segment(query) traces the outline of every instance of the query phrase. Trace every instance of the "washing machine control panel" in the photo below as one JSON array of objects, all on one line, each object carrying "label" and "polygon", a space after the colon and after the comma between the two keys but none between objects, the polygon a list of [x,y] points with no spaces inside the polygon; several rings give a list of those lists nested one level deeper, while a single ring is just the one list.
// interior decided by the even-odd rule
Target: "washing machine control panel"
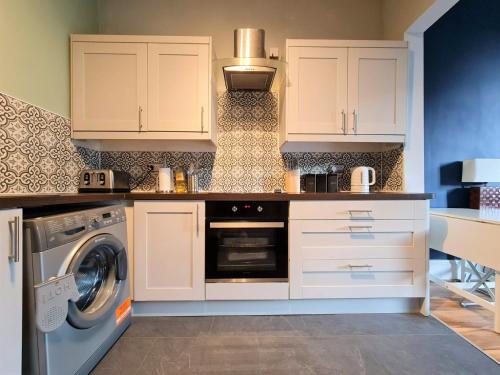
[{"label": "washing machine control panel", "polygon": [[67,214],[47,217],[44,224],[47,243],[50,248],[76,240],[81,236],[91,231],[127,221],[126,220],[125,211],[122,206],[112,206],[77,212],[73,214]]}]

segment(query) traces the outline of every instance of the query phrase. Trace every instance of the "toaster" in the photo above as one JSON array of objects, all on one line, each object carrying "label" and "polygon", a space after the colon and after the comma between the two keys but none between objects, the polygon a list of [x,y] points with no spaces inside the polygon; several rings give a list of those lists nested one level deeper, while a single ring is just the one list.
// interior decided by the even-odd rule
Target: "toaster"
[{"label": "toaster", "polygon": [[83,170],[80,175],[79,186],[78,191],[83,193],[86,192],[130,192],[130,176],[127,172],[108,169],[89,169],[87,170]]}]

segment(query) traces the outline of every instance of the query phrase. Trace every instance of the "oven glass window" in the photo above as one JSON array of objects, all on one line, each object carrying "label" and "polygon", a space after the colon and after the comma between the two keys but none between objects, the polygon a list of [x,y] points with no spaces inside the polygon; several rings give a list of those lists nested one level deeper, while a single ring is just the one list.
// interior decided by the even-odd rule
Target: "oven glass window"
[{"label": "oven glass window", "polygon": [[231,271],[235,272],[256,271],[275,271],[277,268],[277,245],[275,235],[273,230],[260,229],[246,230],[228,230],[219,231],[218,241],[217,262],[216,268],[218,272]]}]

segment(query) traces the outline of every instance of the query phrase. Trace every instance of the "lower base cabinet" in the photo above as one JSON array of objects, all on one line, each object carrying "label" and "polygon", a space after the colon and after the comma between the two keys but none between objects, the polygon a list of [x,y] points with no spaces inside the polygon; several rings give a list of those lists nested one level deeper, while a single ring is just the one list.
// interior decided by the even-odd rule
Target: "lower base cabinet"
[{"label": "lower base cabinet", "polygon": [[19,209],[11,209],[7,210],[0,210],[0,296],[2,303],[2,308],[0,311],[0,346],[1,350],[0,359],[0,374],[21,374],[22,360],[22,284],[23,280],[22,269],[23,260],[22,227],[22,211]]},{"label": "lower base cabinet", "polygon": [[[428,203],[424,201],[410,201],[399,205],[399,209],[394,209],[395,205],[390,201],[344,202],[290,202],[290,298],[295,299],[425,297],[428,283],[427,264]],[[383,209],[386,204],[387,210]]]},{"label": "lower base cabinet", "polygon": [[205,207],[204,202],[164,201],[137,201],[134,206],[134,300],[139,301],[193,301],[205,299],[204,255],[204,247]]},{"label": "lower base cabinet", "polygon": [[[407,298],[426,298],[428,290],[428,201],[389,201],[291,201],[290,206],[289,229],[289,283],[266,285],[262,284],[244,285],[250,289],[243,292],[240,284],[205,284],[205,203],[200,201],[136,201],[134,207],[134,300],[139,301],[184,301],[288,299],[289,284],[289,299]],[[273,288],[272,293],[264,288]]]}]

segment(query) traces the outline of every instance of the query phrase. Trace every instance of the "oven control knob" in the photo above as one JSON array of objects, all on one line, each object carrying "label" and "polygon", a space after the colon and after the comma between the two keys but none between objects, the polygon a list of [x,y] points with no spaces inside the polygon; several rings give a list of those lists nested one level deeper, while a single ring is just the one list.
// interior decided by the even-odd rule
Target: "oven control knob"
[{"label": "oven control knob", "polygon": [[258,212],[262,212],[263,211],[263,207],[262,206],[258,206],[257,209]]},{"label": "oven control knob", "polygon": [[232,208],[232,212],[237,212],[238,209],[237,206],[233,206]]}]

